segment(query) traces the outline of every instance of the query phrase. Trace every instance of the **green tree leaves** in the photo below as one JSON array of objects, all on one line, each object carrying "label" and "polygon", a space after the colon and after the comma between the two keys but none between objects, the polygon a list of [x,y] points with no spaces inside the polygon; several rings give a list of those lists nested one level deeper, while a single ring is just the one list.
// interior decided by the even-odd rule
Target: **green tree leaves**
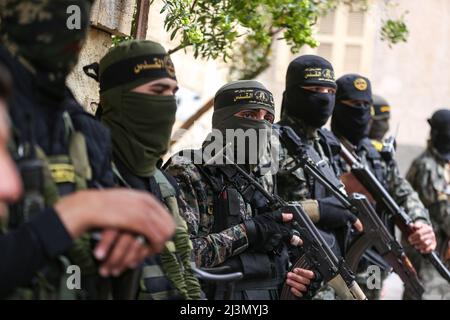
[{"label": "green tree leaves", "polygon": [[[318,43],[314,36],[313,28],[320,16],[324,16],[341,4],[347,5],[353,10],[368,10],[370,6],[370,0],[198,0],[164,0],[161,14],[166,14],[164,26],[171,39],[180,43],[168,53],[172,53],[191,46],[195,58],[200,57],[206,59],[222,59],[226,62],[231,62],[230,73],[230,79],[241,79],[254,77],[266,69],[269,65],[270,48],[273,42],[281,39],[285,40],[293,52],[297,52],[305,45],[312,47],[317,47]],[[407,39],[408,31],[403,15],[400,19],[385,19],[381,31],[381,39],[392,45]]]}]

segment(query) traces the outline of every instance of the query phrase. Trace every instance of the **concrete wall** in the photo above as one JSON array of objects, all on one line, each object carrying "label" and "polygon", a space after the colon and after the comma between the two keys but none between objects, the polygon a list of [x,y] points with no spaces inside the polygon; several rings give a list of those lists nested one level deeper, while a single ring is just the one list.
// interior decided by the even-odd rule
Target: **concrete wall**
[{"label": "concrete wall", "polygon": [[399,146],[399,158],[403,172],[414,157],[425,147],[429,132],[429,127],[426,121],[436,109],[450,107],[450,26],[448,22],[450,18],[450,0],[396,0],[399,4],[399,11],[405,10],[409,11],[406,18],[410,33],[407,43],[398,44],[391,49],[386,43],[380,41],[377,36],[374,40],[373,71],[371,78],[373,82],[373,90],[377,93],[383,95],[392,104],[392,118],[391,127],[395,128],[399,124],[399,131],[397,139]]},{"label": "concrete wall", "polygon": [[72,89],[77,100],[90,112],[94,112],[99,99],[98,92],[99,90],[98,85],[95,81],[84,74],[82,67],[88,64],[99,61],[111,46],[111,35],[129,35],[131,30],[131,25],[135,0],[97,0],[94,4],[91,11],[91,28],[88,34],[88,39],[82,50],[79,61],[71,75],[69,76],[67,84]]},{"label": "concrete wall", "polygon": [[[180,87],[180,95],[183,96],[182,90],[187,90],[194,94],[199,98],[195,101],[190,101],[178,105],[177,120],[173,132],[191,115],[206,102],[213,97],[215,93],[222,85],[226,83],[227,70],[227,66],[219,61],[206,61],[200,58],[194,59],[193,54],[191,49],[188,47],[186,51],[182,50],[178,51],[171,56],[175,66],[177,79]],[[160,14],[162,6],[162,1],[155,0],[150,7],[148,29],[146,38],[161,43],[168,50],[175,48],[178,44],[177,39],[170,41],[170,36],[164,29],[164,15]],[[212,110],[211,110],[201,117],[189,131],[183,135],[182,139],[171,147],[168,152],[169,155],[182,149],[199,147],[211,128],[211,124]]]}]

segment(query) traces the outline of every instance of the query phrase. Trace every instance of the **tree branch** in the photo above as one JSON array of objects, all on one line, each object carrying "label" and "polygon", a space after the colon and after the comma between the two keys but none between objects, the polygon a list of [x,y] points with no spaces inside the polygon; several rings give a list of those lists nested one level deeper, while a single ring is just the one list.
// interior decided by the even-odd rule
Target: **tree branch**
[{"label": "tree branch", "polygon": [[188,46],[190,45],[188,44],[181,44],[179,45],[173,49],[172,49],[168,51],[168,55],[170,55],[178,51],[187,47]]},{"label": "tree branch", "polygon": [[[190,129],[195,122],[202,117],[202,115],[206,113],[209,109],[213,107],[214,98],[211,98],[198,110],[181,125],[180,128],[186,131]],[[258,68],[248,73],[243,75],[239,80],[243,80],[254,79],[268,68],[270,64],[266,62],[261,64]],[[264,57],[267,57],[270,52],[271,46],[274,40],[274,37],[277,32],[272,35],[271,41],[266,47],[264,53]],[[177,141],[172,140],[170,144],[172,146]],[[181,139],[182,135],[177,138]]]}]

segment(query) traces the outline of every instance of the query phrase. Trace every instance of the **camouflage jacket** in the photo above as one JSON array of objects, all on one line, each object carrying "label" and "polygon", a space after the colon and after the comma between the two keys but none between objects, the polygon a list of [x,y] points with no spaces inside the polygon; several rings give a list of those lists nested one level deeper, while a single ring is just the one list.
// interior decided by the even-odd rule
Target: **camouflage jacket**
[{"label": "camouflage jacket", "polygon": [[[432,224],[436,235],[437,243],[437,249],[444,261],[447,260],[447,267],[450,260],[449,248],[450,226],[450,203],[448,200],[450,185],[450,168],[449,164],[442,160],[436,152],[429,146],[419,157],[414,160],[407,174],[407,178],[413,188],[417,191],[420,198],[429,211]],[[440,276],[432,265],[426,260],[420,257],[416,252],[412,251],[407,253],[418,272],[419,276],[425,288],[423,299],[430,299],[434,300],[439,299],[446,300],[450,299],[450,285]],[[403,298],[408,299],[408,295]]]},{"label": "camouflage jacket", "polygon": [[[367,138],[362,140],[355,150],[360,158],[362,163],[368,166],[368,167],[391,195],[398,205],[402,206],[413,221],[419,220],[423,220],[429,223],[429,216],[427,211],[420,199],[418,195],[411,186],[409,182],[404,178],[400,174],[397,163],[394,159],[387,161],[383,158],[375,148],[370,140]],[[350,168],[340,156],[339,161],[342,172],[349,172]]]},{"label": "camouflage jacket", "polygon": [[438,242],[438,249],[442,249],[442,246],[447,244],[447,240],[450,236],[450,164],[441,159],[430,146],[419,157],[414,160],[408,172],[406,177],[418,194],[420,199],[429,211],[430,217]]},{"label": "camouflage jacket", "polygon": [[[248,241],[245,228],[242,223],[232,226],[219,232],[213,232],[215,216],[214,213],[214,198],[218,196],[217,191],[213,190],[211,185],[193,162],[186,157],[177,154],[171,157],[165,166],[167,172],[174,177],[179,185],[183,201],[180,201],[180,208],[183,216],[187,222],[188,228],[194,248],[196,264],[201,267],[213,267],[219,265],[232,256],[238,255],[243,252],[248,248]],[[239,199],[239,213],[241,222],[252,218],[255,213],[250,204],[245,202],[241,196]],[[268,174],[258,179],[271,193],[272,187],[272,176]],[[227,183],[228,182],[224,182],[224,187]]]}]

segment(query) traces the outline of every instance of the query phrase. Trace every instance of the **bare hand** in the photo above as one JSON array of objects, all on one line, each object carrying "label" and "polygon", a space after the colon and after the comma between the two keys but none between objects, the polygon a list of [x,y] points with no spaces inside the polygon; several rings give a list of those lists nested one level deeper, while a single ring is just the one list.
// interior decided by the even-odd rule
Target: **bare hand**
[{"label": "bare hand", "polygon": [[147,245],[138,240],[136,236],[126,233],[121,233],[116,230],[110,229],[102,232],[102,236],[94,251],[95,256],[98,260],[103,261],[100,268],[100,274],[104,277],[111,275],[116,276],[120,274],[124,271],[130,268],[136,268],[139,263],[146,257],[155,252]]},{"label": "bare hand", "polygon": [[292,294],[300,298],[308,291],[308,287],[313,279],[315,278],[314,272],[312,271],[300,268],[296,268],[291,271],[293,272],[288,272],[287,277],[286,284],[290,286]]},{"label": "bare hand", "polygon": [[408,237],[409,243],[422,253],[429,253],[435,249],[437,244],[434,232],[432,226],[429,225],[421,221],[416,221],[413,225],[415,232]]},{"label": "bare hand", "polygon": [[[77,192],[63,198],[55,205],[55,209],[59,215],[66,228],[73,238],[75,238],[84,232],[94,228],[103,229],[115,229],[126,232],[144,236],[147,240],[153,252],[158,252],[162,250],[165,243],[173,234],[175,229],[175,224],[172,217],[162,205],[154,197],[147,193],[139,191],[124,189],[111,189],[107,190],[89,190]],[[121,244],[125,248],[125,242]]]}]

